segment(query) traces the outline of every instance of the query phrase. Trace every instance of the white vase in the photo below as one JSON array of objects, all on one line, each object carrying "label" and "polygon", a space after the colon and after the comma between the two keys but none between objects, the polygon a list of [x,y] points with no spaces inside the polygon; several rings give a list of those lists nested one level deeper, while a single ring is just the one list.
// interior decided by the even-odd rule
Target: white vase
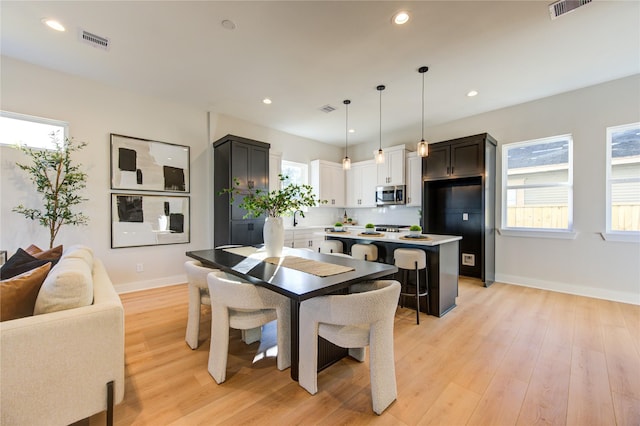
[{"label": "white vase", "polygon": [[168,221],[168,217],[165,215],[160,215],[158,218],[158,230],[161,231],[166,231],[167,229]]},{"label": "white vase", "polygon": [[267,217],[265,220],[265,224],[263,230],[263,234],[265,250],[268,257],[280,257],[282,254],[284,243],[284,229],[282,217]]}]

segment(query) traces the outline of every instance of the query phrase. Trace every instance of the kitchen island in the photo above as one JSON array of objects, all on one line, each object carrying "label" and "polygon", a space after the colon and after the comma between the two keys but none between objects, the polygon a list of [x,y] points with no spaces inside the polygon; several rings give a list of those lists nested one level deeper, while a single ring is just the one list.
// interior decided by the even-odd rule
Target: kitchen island
[{"label": "kitchen island", "polygon": [[[317,235],[321,235],[328,239],[340,240],[343,244],[345,253],[350,253],[352,244],[375,244],[378,249],[378,262],[393,264],[393,251],[397,248],[415,248],[424,250],[427,255],[427,268],[429,287],[429,314],[441,317],[456,306],[455,300],[458,295],[459,262],[458,261],[460,236],[427,234],[422,235],[423,239],[416,239],[408,238],[408,232],[382,232],[366,235],[362,229],[350,228],[343,232],[318,232]],[[427,306],[425,298],[420,300],[420,311],[427,313]],[[411,306],[412,300],[406,299],[407,305]]]}]

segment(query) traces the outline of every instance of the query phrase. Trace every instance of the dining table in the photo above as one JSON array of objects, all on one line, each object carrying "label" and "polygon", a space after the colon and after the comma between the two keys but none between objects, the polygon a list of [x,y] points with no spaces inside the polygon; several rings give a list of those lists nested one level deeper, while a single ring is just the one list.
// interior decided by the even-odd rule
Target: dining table
[{"label": "dining table", "polygon": [[[299,343],[299,315],[300,305],[305,299],[332,294],[346,294],[350,285],[363,281],[389,278],[398,270],[394,265],[324,254],[305,249],[283,248],[282,255],[276,258],[268,257],[262,246],[240,246],[190,251],[186,251],[186,256],[200,261],[203,265],[219,269],[259,286],[266,288],[289,298],[291,305],[291,379],[298,381]],[[322,370],[346,355],[348,351],[320,338],[318,360],[318,370]]]}]

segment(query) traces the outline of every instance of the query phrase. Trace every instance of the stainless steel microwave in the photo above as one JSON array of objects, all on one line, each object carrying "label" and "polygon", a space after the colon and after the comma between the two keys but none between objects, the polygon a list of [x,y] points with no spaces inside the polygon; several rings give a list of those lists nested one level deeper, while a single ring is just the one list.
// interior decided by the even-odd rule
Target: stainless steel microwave
[{"label": "stainless steel microwave", "polygon": [[402,205],[406,204],[406,185],[399,185],[395,186],[376,186],[376,205],[380,206],[389,205]]}]

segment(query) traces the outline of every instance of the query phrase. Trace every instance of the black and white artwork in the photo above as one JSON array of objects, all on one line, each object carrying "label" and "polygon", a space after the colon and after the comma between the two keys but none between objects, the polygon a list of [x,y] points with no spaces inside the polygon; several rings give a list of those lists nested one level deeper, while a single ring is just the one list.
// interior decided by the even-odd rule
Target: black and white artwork
[{"label": "black and white artwork", "polygon": [[112,230],[111,247],[115,248],[170,244],[190,243],[190,198],[186,196],[172,196],[118,193],[112,193],[111,206]]},{"label": "black and white artwork", "polygon": [[111,188],[117,190],[128,190],[189,193],[189,176],[190,150],[188,146],[179,145],[137,138],[115,134],[111,134]]}]

